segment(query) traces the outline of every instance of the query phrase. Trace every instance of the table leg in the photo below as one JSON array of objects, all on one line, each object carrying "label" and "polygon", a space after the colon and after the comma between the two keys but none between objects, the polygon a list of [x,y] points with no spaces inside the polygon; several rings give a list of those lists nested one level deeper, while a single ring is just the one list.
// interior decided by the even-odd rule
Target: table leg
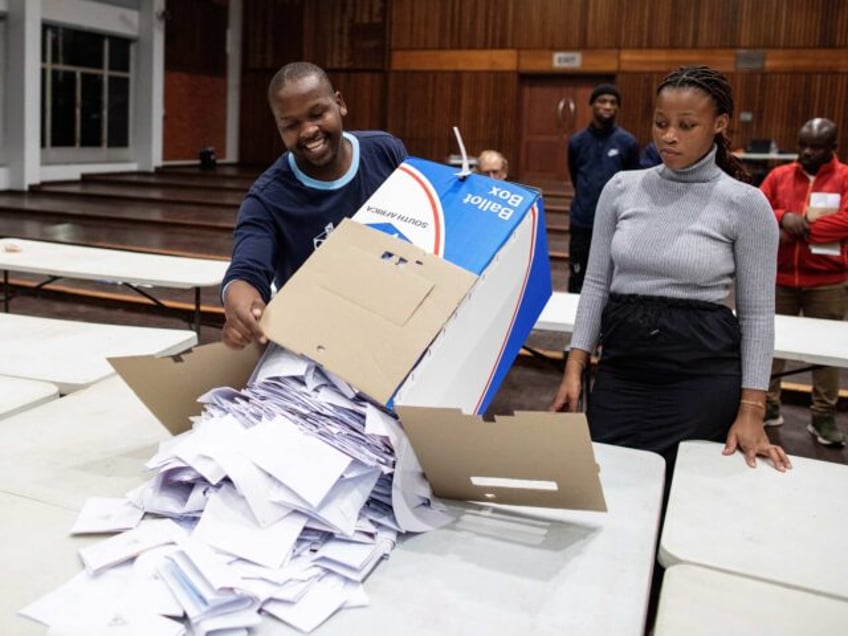
[{"label": "table leg", "polygon": [[195,287],[195,307],[194,328],[199,340],[200,336],[201,326],[201,291],[199,287]]}]

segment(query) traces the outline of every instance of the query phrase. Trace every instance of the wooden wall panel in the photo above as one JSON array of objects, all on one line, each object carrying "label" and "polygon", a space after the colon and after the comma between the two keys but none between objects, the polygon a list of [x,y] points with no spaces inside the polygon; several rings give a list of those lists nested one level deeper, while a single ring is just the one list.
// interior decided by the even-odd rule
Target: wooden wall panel
[{"label": "wooden wall panel", "polygon": [[459,152],[452,130],[453,125],[459,126],[467,151],[473,155],[486,148],[499,148],[509,157],[515,157],[518,149],[515,143],[515,136],[518,125],[516,117],[517,105],[517,81],[514,73],[437,72],[391,72],[388,93],[388,129],[403,139],[410,153],[437,161],[443,161],[450,154]]},{"label": "wooden wall panel", "polygon": [[165,58],[166,70],[184,73],[222,77],[226,75],[226,35],[228,20],[228,6],[206,0],[182,0],[168,3],[165,25]]},{"label": "wooden wall panel", "polygon": [[534,0],[530,2],[513,1],[521,10],[517,11],[513,27],[513,46],[520,49],[562,49],[567,50],[584,48],[587,19],[587,10],[588,0]]},{"label": "wooden wall panel", "polygon": [[278,69],[286,63],[302,59],[303,49],[302,23],[303,19],[303,0],[251,0],[243,3],[244,10],[243,21],[243,67],[244,71]]},{"label": "wooden wall panel", "polygon": [[694,46],[697,23],[697,14],[698,2],[691,0],[632,0],[634,1],[619,3],[621,18],[618,46],[622,48],[685,48]]},{"label": "wooden wall panel", "polygon": [[617,0],[595,0],[589,2],[586,12],[586,18],[585,37],[581,43],[582,48],[593,49],[605,49],[619,46],[619,32],[621,28],[622,19],[621,3]]},{"label": "wooden wall panel", "polygon": [[392,52],[391,57],[390,68],[395,71],[406,70],[421,71],[438,70],[461,71],[465,70],[476,71],[514,71],[518,68],[517,53],[514,49],[496,50],[431,50],[400,50]]},{"label": "wooden wall panel", "polygon": [[775,138],[780,148],[792,151],[796,146],[798,129],[808,119],[818,116],[830,118],[838,124],[838,155],[844,159],[848,156],[848,131],[843,124],[846,120],[846,102],[848,98],[848,74],[778,74],[771,73],[762,75],[762,85],[759,92],[762,107],[755,114],[753,138]]},{"label": "wooden wall panel", "polygon": [[664,72],[645,73],[620,73],[615,80],[622,94],[621,103],[618,119],[619,124],[634,135],[644,147],[651,139],[655,90],[660,81],[667,74]]},{"label": "wooden wall panel", "polygon": [[624,49],[619,52],[619,69],[623,72],[649,71],[668,72],[681,65],[707,64],[724,72],[735,70],[735,51],[728,49],[712,49],[704,50],[682,49]]},{"label": "wooden wall panel", "polygon": [[820,72],[835,72],[844,73],[848,72],[848,49],[774,49],[766,51],[765,70],[775,72],[797,72],[801,73],[813,71]]},{"label": "wooden wall panel", "polygon": [[[752,123],[733,121],[734,143],[742,147],[749,139],[774,137],[782,147],[794,147],[799,121],[827,112],[841,125],[848,96],[848,0],[428,0],[250,0],[245,2],[244,61],[242,104],[241,157],[267,164],[281,149],[267,111],[264,86],[280,65],[295,59],[310,59],[326,67],[350,106],[347,128],[387,128],[405,140],[413,153],[439,160],[456,150],[450,126],[460,124],[471,153],[483,146],[496,146],[516,158],[519,132],[517,89],[523,75],[592,72],[615,73],[625,98],[619,121],[644,143],[650,138],[653,89],[662,75],[682,63],[708,63],[726,71],[733,81],[739,110],[753,113]],[[551,56],[554,51],[579,51],[590,68],[563,72],[552,68]],[[762,71],[736,71],[737,52],[748,49],[763,50],[766,65]]]},{"label": "wooden wall panel", "polygon": [[700,0],[697,4],[693,15],[694,25],[694,39],[691,46],[699,48],[731,48],[737,46],[739,29],[739,9],[737,0],[730,1]]},{"label": "wooden wall panel", "polygon": [[514,0],[428,0],[424,2],[417,0],[391,0],[391,49],[496,49],[512,47],[511,36],[512,24],[524,13],[525,5],[534,5],[536,1],[525,3]]},{"label": "wooden wall panel", "polygon": [[267,87],[276,69],[265,71],[252,71],[243,73],[241,81],[239,146],[240,162],[264,167],[271,163],[283,150],[283,145],[275,126],[267,101]]},{"label": "wooden wall panel", "polygon": [[306,0],[304,4],[303,25],[303,58],[328,69],[356,69],[381,70],[385,68],[387,56],[387,33],[386,0]]},{"label": "wooden wall panel", "polygon": [[[808,48],[820,46],[844,46],[846,35],[846,2],[842,0],[738,0],[740,23],[738,41],[730,44],[742,48]],[[711,2],[721,4],[728,0],[710,0]]]},{"label": "wooden wall panel", "polygon": [[335,87],[342,95],[348,108],[348,114],[343,122],[346,129],[355,130],[385,129],[387,124],[386,115],[386,75],[381,72],[351,72],[329,71],[329,76]]}]

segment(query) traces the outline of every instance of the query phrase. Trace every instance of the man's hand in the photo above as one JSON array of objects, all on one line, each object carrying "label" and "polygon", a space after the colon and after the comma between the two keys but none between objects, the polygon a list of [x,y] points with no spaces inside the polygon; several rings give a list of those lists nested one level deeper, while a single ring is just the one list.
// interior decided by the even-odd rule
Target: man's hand
[{"label": "man's hand", "polygon": [[259,320],[263,312],[265,305],[258,291],[251,285],[243,281],[237,280],[227,285],[224,301],[225,315],[226,319],[222,332],[222,340],[227,346],[237,349],[241,349],[255,341],[263,344],[267,343],[267,338],[262,331],[259,325]]},{"label": "man's hand", "polygon": [[780,228],[792,237],[796,239],[804,239],[809,234],[810,226],[807,220],[800,214],[793,212],[785,212],[781,219]]}]

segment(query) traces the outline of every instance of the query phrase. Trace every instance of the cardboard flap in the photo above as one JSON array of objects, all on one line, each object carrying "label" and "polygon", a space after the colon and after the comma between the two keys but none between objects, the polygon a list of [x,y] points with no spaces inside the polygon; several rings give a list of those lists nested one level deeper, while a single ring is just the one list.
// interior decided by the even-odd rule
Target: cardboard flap
[{"label": "cardboard flap", "polygon": [[[366,250],[354,245],[337,245],[336,257],[345,266],[326,269],[321,267],[326,261],[316,263],[313,273],[321,286],[329,293],[349,301],[369,313],[378,314],[398,326],[405,326],[435,286],[434,282],[419,274],[418,270],[424,266],[419,258],[411,262],[402,256],[386,250],[380,256],[372,250]],[[362,286],[362,281],[370,281],[367,286]],[[386,299],[391,299],[391,303],[385,303]]]},{"label": "cardboard flap", "polygon": [[585,415],[578,413],[518,412],[512,416],[496,416],[495,422],[486,422],[478,416],[464,414],[459,410],[397,405],[396,410],[435,495],[444,498],[504,504],[607,511]]},{"label": "cardboard flap", "polygon": [[386,405],[475,282],[476,276],[409,243],[346,219],[282,288],[265,309],[260,324],[268,338],[291,351],[311,358],[377,401]]},{"label": "cardboard flap", "polygon": [[116,357],[107,359],[112,366],[145,405],[174,436],[192,427],[189,418],[201,412],[202,406],[196,399],[213,388],[225,386],[242,389],[261,356],[261,347],[253,346],[240,350],[234,350],[219,342],[198,347],[178,355],[158,357],[148,355]]}]

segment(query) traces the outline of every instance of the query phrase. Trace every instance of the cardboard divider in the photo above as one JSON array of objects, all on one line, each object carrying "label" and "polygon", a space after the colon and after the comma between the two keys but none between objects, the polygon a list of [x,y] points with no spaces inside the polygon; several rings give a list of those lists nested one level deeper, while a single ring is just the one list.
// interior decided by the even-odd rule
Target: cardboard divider
[{"label": "cardboard divider", "polygon": [[241,389],[257,364],[262,352],[262,347],[253,346],[240,350],[234,350],[220,342],[197,347],[180,355],[157,357],[148,355],[115,357],[107,359],[110,364],[160,422],[174,435],[181,433],[191,428],[190,417],[200,414],[203,406],[196,401],[201,395],[214,388],[225,386]]},{"label": "cardboard divider", "polygon": [[[496,416],[494,422],[488,422],[477,416],[464,414],[457,409],[405,406],[397,405],[396,410],[434,493],[440,497],[493,503],[607,511],[585,415],[581,413],[519,412],[512,416]],[[541,482],[534,488],[519,487],[529,481]],[[550,489],[550,483],[556,484],[556,489]]]}]

